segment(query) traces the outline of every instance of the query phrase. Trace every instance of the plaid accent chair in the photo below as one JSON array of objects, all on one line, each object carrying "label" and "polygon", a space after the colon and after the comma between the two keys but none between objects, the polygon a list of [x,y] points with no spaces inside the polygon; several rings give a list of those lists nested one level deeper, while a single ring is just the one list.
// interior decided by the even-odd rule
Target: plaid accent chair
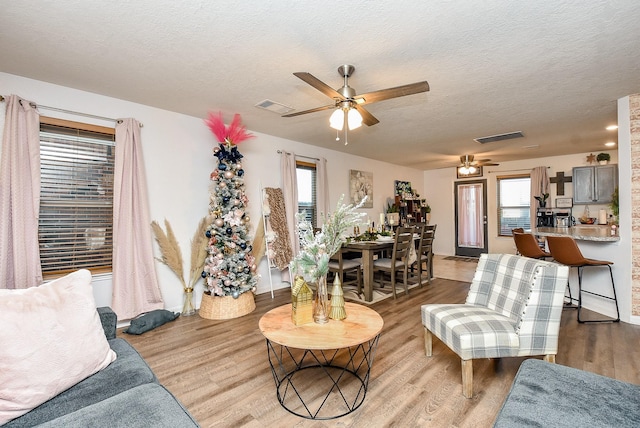
[{"label": "plaid accent chair", "polygon": [[546,361],[555,362],[564,292],[568,279],[568,267],[549,262],[508,254],[482,254],[479,261],[465,304],[426,304],[421,307],[422,321],[424,328],[426,356],[432,356],[432,334],[437,337],[462,359],[462,387],[464,397],[469,398],[473,396],[472,359],[543,355]]}]

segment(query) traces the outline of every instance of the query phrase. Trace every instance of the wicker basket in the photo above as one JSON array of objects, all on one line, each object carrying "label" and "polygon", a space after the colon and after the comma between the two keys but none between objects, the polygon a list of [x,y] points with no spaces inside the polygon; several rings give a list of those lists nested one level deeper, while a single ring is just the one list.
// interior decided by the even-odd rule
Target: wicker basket
[{"label": "wicker basket", "polygon": [[201,304],[199,310],[199,315],[203,318],[207,319],[220,320],[231,319],[240,317],[252,312],[256,308],[253,292],[244,292],[236,300],[231,296],[214,296],[207,294],[203,294]]}]

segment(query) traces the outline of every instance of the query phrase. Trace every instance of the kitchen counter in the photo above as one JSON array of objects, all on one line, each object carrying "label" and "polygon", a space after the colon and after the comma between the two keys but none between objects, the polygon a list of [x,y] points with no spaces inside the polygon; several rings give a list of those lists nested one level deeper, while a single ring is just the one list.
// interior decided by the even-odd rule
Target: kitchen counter
[{"label": "kitchen counter", "polygon": [[603,242],[616,242],[620,239],[618,235],[612,236],[610,226],[606,225],[577,225],[572,227],[538,227],[532,231],[533,234],[539,236],[569,236],[576,240],[594,241]]}]

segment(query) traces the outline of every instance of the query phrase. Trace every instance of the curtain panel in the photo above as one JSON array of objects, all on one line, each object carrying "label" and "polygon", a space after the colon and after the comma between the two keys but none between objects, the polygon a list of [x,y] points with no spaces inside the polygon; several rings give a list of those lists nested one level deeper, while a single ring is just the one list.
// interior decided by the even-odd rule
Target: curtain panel
[{"label": "curtain panel", "polygon": [[545,193],[549,193],[550,181],[548,175],[548,168],[544,166],[540,166],[532,169],[530,175],[530,209],[531,229],[535,228],[537,225],[537,211],[538,203],[534,196],[540,196]]},{"label": "curtain panel", "polygon": [[12,289],[27,288],[39,285],[43,282],[38,241],[38,224],[40,197],[40,158],[39,115],[34,104],[15,95],[11,95],[6,102],[6,114],[0,162],[0,288],[8,288]]},{"label": "curtain panel", "polygon": [[114,184],[113,219],[113,308],[119,319],[131,319],[140,314],[164,307],[158,283],[154,262],[146,180],[142,152],[140,125],[135,119],[118,120],[116,127],[116,146]]}]

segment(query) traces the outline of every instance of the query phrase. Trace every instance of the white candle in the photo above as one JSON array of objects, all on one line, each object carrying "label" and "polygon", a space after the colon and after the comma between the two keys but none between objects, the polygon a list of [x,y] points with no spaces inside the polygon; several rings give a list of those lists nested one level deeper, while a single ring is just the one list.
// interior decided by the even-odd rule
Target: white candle
[{"label": "white candle", "polygon": [[384,213],[380,213],[379,218],[379,227],[383,227],[385,222],[385,217]]}]

